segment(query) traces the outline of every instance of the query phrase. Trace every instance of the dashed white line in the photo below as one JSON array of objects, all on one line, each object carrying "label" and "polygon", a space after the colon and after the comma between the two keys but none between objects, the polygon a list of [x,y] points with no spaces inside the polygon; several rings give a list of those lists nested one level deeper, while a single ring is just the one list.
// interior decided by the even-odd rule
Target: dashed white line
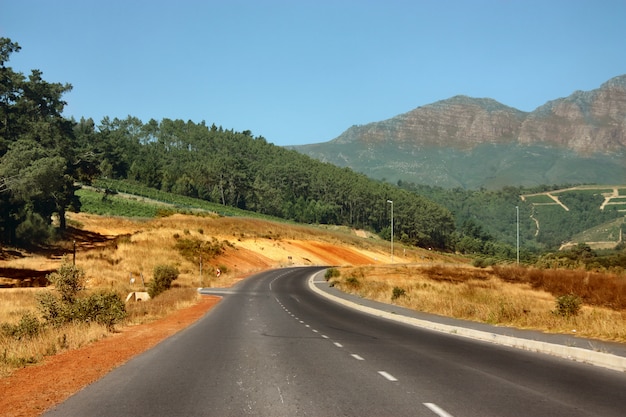
[{"label": "dashed white line", "polygon": [[453,416],[445,411],[435,404],[433,403],[423,403],[424,407],[425,406],[440,417],[453,417]]},{"label": "dashed white line", "polygon": [[341,343],[335,342],[334,341],[334,345],[339,348],[342,348],[343,346]]},{"label": "dashed white line", "polygon": [[329,339],[329,337],[325,335],[321,335],[321,337],[325,339]]},{"label": "dashed white line", "polygon": [[351,354],[352,357],[357,360],[362,361],[364,360],[364,358],[357,354]]},{"label": "dashed white line", "polygon": [[388,373],[384,371],[378,371],[379,374],[388,380],[393,382],[398,381],[395,377]]}]

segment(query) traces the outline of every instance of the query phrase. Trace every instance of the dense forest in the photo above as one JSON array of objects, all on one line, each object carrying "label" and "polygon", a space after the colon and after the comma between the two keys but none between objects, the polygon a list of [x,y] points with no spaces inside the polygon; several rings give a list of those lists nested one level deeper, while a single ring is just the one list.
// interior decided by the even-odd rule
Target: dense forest
[{"label": "dense forest", "polygon": [[250,131],[238,132],[202,122],[163,119],[144,122],[130,116],[124,120],[104,118],[98,126],[91,119],[71,120],[62,117],[64,105],[63,94],[71,89],[70,84],[48,83],[36,69],[27,77],[7,66],[11,54],[19,51],[19,45],[3,37],[0,41],[0,191],[0,230],[3,243],[34,242],[48,237],[53,214],[60,218],[60,230],[65,229],[65,210],[80,210],[80,202],[75,193],[80,183],[88,183],[99,177],[130,180],[154,188],[299,222],[337,224],[366,229],[389,236],[391,200],[394,208],[394,234],[408,244],[445,249],[453,248],[454,219],[448,210],[416,194],[385,183],[371,180],[350,170],[319,162],[298,153],[270,144],[262,137],[253,137]]},{"label": "dense forest", "polygon": [[[302,223],[333,224],[369,230],[389,240],[392,208],[395,238],[407,244],[493,257],[497,259],[514,259],[516,255],[516,210],[519,210],[522,259],[531,259],[533,253],[555,248],[583,227],[590,227],[619,215],[610,210],[590,216],[588,208],[599,205],[592,195],[570,196],[570,205],[579,209],[566,214],[545,207],[537,214],[534,207],[520,200],[520,195],[529,191],[511,187],[498,191],[447,189],[400,182],[396,185],[370,179],[347,168],[341,168],[274,145],[248,131],[238,132],[203,122],[163,119],[144,122],[132,116],[122,119],[105,117],[98,125],[92,119],[70,120],[63,117],[63,94],[70,91],[72,85],[46,82],[37,69],[27,77],[7,66],[11,54],[20,51],[19,44],[0,37],[0,242],[13,244],[42,242],[54,235],[52,219],[57,216],[61,233],[66,228],[65,212],[81,210],[76,191],[80,186],[102,178],[127,181],[160,190]],[[541,216],[542,230],[538,234],[531,216]]]}]

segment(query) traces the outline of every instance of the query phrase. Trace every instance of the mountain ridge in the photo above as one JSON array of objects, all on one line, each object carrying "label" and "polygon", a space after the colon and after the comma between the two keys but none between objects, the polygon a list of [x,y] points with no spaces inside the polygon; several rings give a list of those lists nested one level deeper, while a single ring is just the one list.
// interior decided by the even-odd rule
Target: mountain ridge
[{"label": "mountain ridge", "polygon": [[[626,182],[626,74],[608,80],[597,89],[589,91],[575,91],[567,97],[551,100],[529,112],[521,111],[490,98],[475,98],[459,95],[419,107],[386,120],[351,127],[330,142],[288,147],[320,160],[348,167],[374,178],[392,181],[402,180],[422,184],[466,188],[575,183]],[[528,163],[533,157],[542,163]],[[483,169],[476,169],[475,165],[484,165]]]}]

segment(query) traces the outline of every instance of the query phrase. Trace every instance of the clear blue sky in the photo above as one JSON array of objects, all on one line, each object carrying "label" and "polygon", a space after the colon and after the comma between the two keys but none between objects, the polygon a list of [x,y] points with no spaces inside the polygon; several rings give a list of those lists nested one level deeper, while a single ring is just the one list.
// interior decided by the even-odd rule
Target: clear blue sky
[{"label": "clear blue sky", "polygon": [[130,114],[142,120],[169,118],[211,123],[239,131],[247,130],[278,145],[306,144],[330,141],[351,126],[383,120],[425,105],[457,95],[487,97],[528,112],[552,99],[566,96],[577,90],[592,90],[610,78],[626,73],[626,0],[379,0],[204,0],[0,0],[0,35],[21,44],[22,51],[12,56],[9,66],[28,75],[33,68],[43,71],[45,81],[73,84],[73,91],[66,95],[66,116],[93,118],[98,124],[104,116],[124,118]]}]

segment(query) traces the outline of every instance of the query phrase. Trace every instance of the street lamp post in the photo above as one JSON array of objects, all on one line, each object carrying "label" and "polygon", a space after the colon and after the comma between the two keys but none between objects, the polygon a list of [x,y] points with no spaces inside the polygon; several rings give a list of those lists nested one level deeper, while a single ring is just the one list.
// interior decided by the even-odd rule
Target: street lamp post
[{"label": "street lamp post", "polygon": [[519,206],[516,206],[517,222],[517,253],[516,251],[517,257],[517,264],[519,264],[520,258],[520,240],[519,221]]},{"label": "street lamp post", "polygon": [[391,200],[386,200],[388,201],[386,202],[391,204],[391,263],[393,263],[393,256],[394,252],[393,250],[394,230],[394,225],[393,206],[393,201]]}]

